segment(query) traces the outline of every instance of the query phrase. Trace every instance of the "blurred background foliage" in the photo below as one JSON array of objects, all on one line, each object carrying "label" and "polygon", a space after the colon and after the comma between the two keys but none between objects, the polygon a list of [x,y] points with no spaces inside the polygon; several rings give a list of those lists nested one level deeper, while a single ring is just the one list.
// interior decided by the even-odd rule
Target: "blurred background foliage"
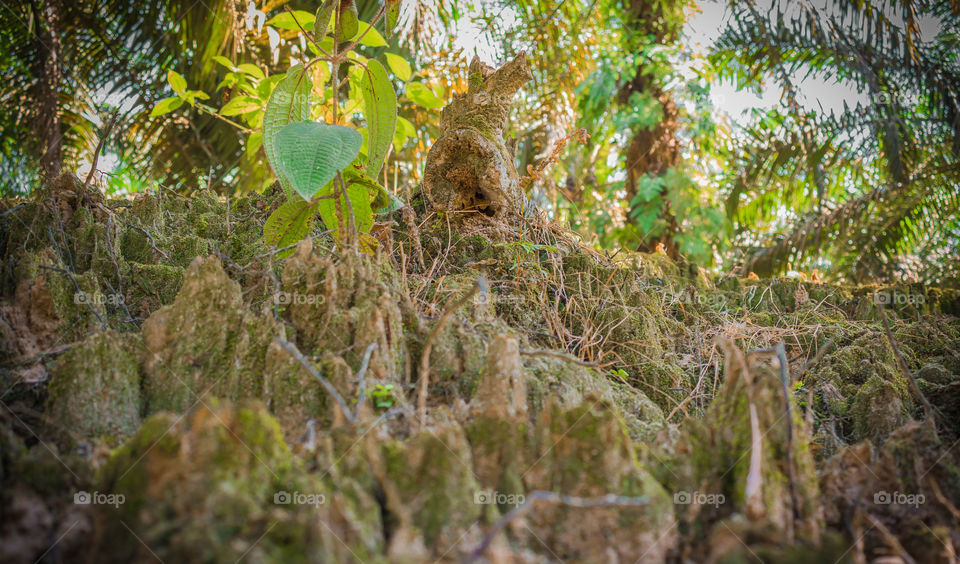
[{"label": "blurred background foliage", "polygon": [[[559,160],[527,186],[529,200],[599,249],[660,252],[723,272],[803,275],[858,282],[896,280],[957,283],[960,270],[960,4],[957,0],[698,2],[691,0],[402,0],[399,27],[387,38],[368,37],[360,51],[387,61],[400,97],[400,122],[382,182],[404,201],[417,190],[427,151],[436,137],[440,110],[454,92],[465,91],[467,63],[476,54],[496,65],[525,50],[531,58],[535,78],[517,100],[510,127],[520,174],[535,170],[554,154]],[[238,194],[267,188],[273,180],[258,138],[263,105],[278,80],[294,62],[308,60],[317,50],[307,41],[295,14],[313,15],[320,1],[167,0],[144,4],[117,0],[31,0],[2,7],[0,54],[0,195],[27,195],[62,169],[86,173],[107,123],[117,116],[94,175],[108,192],[118,196],[163,187],[188,193],[199,189]],[[342,119],[360,120],[349,72],[342,86]],[[847,93],[842,104],[821,105],[812,83],[834,85]],[[773,102],[738,114],[728,109],[747,94],[773,96]],[[355,4],[361,21],[369,21],[380,7],[379,0],[343,0]],[[582,128],[590,138],[554,149]],[[329,107],[314,118],[333,120]]]}]

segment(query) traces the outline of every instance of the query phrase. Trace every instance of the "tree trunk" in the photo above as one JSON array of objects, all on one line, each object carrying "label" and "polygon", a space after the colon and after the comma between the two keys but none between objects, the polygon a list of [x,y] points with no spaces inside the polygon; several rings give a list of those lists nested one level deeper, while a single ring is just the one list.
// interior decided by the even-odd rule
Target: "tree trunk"
[{"label": "tree trunk", "polygon": [[41,141],[42,153],[41,164],[46,178],[51,179],[58,175],[62,167],[62,154],[63,140],[58,95],[62,75],[61,44],[62,5],[60,0],[46,0],[39,11],[41,25],[37,36],[37,49],[42,55],[42,73],[39,78],[39,91],[40,113],[38,137]]},{"label": "tree trunk", "polygon": [[[636,92],[646,92],[660,102],[663,114],[662,120],[651,129],[642,129],[635,132],[628,147],[626,155],[626,185],[627,201],[632,202],[637,194],[638,183],[645,175],[662,176],[681,163],[680,144],[676,136],[678,112],[671,95],[662,88],[655,73],[651,73],[641,64],[634,79],[625,85],[619,93],[620,103],[627,104],[631,95]],[[629,33],[642,37],[653,37],[656,44],[669,44],[677,41],[679,30],[678,19],[664,11],[680,8],[643,0],[629,0],[625,23]],[[660,217],[667,223],[663,232],[651,237],[645,237],[637,249],[646,252],[652,252],[662,245],[666,253],[675,259],[680,251],[674,238],[680,228],[667,201]],[[630,205],[628,221],[632,221],[634,213],[641,205]]]}]

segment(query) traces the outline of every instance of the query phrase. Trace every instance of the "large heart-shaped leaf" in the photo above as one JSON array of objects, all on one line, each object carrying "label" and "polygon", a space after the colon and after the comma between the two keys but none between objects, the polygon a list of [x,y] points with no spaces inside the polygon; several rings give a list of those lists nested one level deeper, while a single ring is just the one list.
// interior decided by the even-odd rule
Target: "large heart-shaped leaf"
[{"label": "large heart-shaped leaf", "polygon": [[281,170],[290,181],[294,190],[308,201],[340,171],[347,167],[358,156],[362,143],[362,134],[348,127],[320,123],[309,121],[289,123],[277,133],[274,142]]},{"label": "large heart-shaped leaf", "polygon": [[275,139],[279,131],[289,123],[308,120],[310,112],[310,93],[312,89],[312,84],[308,74],[305,75],[303,66],[297,65],[289,70],[286,76],[278,83],[270,97],[264,112],[262,142],[269,163],[289,199],[293,194],[293,190],[290,180],[286,177],[281,169],[277,152],[274,146]]},{"label": "large heart-shaped leaf", "polygon": [[362,91],[364,102],[364,113],[368,126],[368,161],[366,169],[367,174],[374,178],[378,176],[388,152],[396,128],[397,118],[397,97],[386,71],[381,63],[375,60],[369,60],[363,73]]}]

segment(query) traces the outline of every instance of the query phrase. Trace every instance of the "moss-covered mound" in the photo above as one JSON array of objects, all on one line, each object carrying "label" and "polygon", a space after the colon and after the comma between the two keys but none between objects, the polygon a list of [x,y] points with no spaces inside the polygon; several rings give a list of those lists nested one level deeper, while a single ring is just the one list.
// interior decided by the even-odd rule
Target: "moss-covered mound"
[{"label": "moss-covered mound", "polygon": [[[958,451],[950,448],[960,437],[960,329],[956,291],[909,284],[860,289],[796,279],[758,280],[716,277],[658,254],[621,253],[615,260],[591,251],[558,227],[535,217],[515,229],[458,231],[445,217],[414,206],[385,219],[380,246],[371,253],[344,248],[320,231],[283,253],[262,246],[262,223],[280,201],[277,193],[226,200],[208,192],[189,197],[166,191],[113,202],[67,175],[27,202],[0,201],[0,498],[0,562],[78,560],[422,562],[435,561],[799,562],[907,556],[918,562],[949,562],[960,546]],[[892,329],[885,330],[878,307],[884,307]]]}]

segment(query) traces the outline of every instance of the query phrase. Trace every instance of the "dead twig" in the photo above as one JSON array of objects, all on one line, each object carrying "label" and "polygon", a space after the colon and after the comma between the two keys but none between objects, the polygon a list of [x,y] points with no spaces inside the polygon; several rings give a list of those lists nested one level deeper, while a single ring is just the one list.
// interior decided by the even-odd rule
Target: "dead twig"
[{"label": "dead twig", "polygon": [[154,238],[145,228],[129,223],[124,223],[127,227],[141,232],[147,237],[153,250],[155,251],[165,258],[169,260],[169,256],[163,251],[157,247],[156,242]]},{"label": "dead twig", "polygon": [[98,160],[105,142],[109,136],[118,118],[118,111],[114,111],[112,116],[99,140],[94,152],[90,170],[84,182],[84,189],[88,188],[91,181],[97,169]]},{"label": "dead twig", "polygon": [[[86,298],[87,294],[82,290],[72,273],[68,270],[47,265],[38,265],[41,268],[66,274],[73,284],[77,293],[84,296]],[[87,307],[96,317],[102,327],[106,327],[106,324],[101,315],[91,305],[88,299],[84,299],[83,302]]]},{"label": "dead twig", "polygon": [[358,381],[359,390],[358,397],[358,402],[355,416],[358,420],[360,416],[360,412],[365,400],[365,391],[366,387],[365,380],[365,374],[367,370],[372,353],[378,347],[377,343],[371,343],[366,350],[359,370],[356,377]]},{"label": "dead twig", "polygon": [[279,337],[275,337],[276,341],[302,365],[314,378],[318,380],[327,392],[339,405],[345,417],[350,424],[355,424],[355,418],[348,408],[344,399],[328,380],[322,376],[292,344]]},{"label": "dead twig", "polygon": [[916,562],[906,551],[894,534],[880,521],[867,512],[863,513],[868,522],[881,533],[881,535],[891,548],[896,551],[905,564],[915,564]]},{"label": "dead twig", "polygon": [[934,419],[934,412],[932,406],[923,394],[915,378],[907,366],[901,355],[899,348],[893,336],[890,325],[885,313],[885,309],[882,305],[878,304],[882,322],[887,336],[899,367],[906,378],[911,382],[913,390],[918,400],[924,408],[925,418],[933,423]]}]

